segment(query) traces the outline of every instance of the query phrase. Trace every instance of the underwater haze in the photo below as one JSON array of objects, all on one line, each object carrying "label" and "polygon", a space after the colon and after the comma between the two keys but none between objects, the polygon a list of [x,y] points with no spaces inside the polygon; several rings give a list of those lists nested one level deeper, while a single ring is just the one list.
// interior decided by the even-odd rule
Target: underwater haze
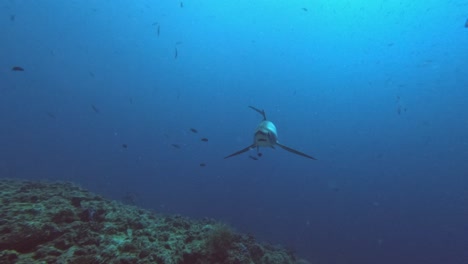
[{"label": "underwater haze", "polygon": [[[144,0],[138,1],[112,0],[37,1],[1,0],[0,8],[0,178],[72,181],[102,195],[163,213],[222,220],[241,232],[253,234],[260,240],[283,245],[314,264],[387,263],[464,264],[468,259],[468,0],[404,0],[354,1],[349,0],[285,1]],[[277,147],[254,149],[228,159],[224,157],[251,145],[256,127],[263,117],[247,106],[265,110],[267,119],[276,124],[279,142],[316,158],[311,160]]]}]

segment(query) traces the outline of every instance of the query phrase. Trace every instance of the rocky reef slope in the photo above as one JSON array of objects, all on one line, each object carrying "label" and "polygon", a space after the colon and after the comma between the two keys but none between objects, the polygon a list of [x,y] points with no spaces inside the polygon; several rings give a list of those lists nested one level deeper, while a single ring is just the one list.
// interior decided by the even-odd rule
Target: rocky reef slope
[{"label": "rocky reef slope", "polygon": [[179,216],[164,216],[113,201],[107,200],[70,183],[53,183],[0,179],[0,263],[66,263],[73,264],[114,263],[203,264],[208,263],[253,264],[297,263],[293,254],[281,248],[259,243],[251,236],[236,233],[227,225],[211,220],[193,220]]}]

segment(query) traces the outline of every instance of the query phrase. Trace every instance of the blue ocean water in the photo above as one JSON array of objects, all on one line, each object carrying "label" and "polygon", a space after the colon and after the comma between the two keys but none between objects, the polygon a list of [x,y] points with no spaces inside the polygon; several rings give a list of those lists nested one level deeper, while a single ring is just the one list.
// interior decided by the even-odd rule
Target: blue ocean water
[{"label": "blue ocean water", "polygon": [[[353,263],[468,263],[468,27],[468,1],[401,1],[391,0],[369,1],[265,1],[162,0],[130,1],[60,1],[50,0],[34,1],[2,0],[0,6],[0,177],[73,181],[106,197],[133,202],[142,207],[164,213],[179,214],[197,218],[209,217],[227,222],[239,231],[255,235],[259,240],[284,245],[312,263],[330,264]],[[265,110],[268,118],[277,125],[279,142],[318,158],[315,162],[279,149],[261,149],[262,156],[255,160],[256,150],[228,159],[224,157],[251,144],[255,128],[262,119],[249,105]],[[20,66],[24,71],[11,69]]]}]

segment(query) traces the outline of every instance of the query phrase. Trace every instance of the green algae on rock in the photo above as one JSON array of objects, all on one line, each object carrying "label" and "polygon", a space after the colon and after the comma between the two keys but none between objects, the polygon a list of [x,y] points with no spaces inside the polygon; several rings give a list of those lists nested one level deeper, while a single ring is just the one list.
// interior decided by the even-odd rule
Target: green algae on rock
[{"label": "green algae on rock", "polygon": [[204,264],[215,263],[238,264],[252,264],[299,263],[292,253],[279,247],[259,243],[251,236],[236,233],[228,226],[210,219],[194,220],[179,216],[161,215],[117,202],[105,199],[70,183],[53,183],[3,179],[0,182],[0,263],[63,263],[76,264],[80,263],[140,264],[147,263],[170,264]]}]

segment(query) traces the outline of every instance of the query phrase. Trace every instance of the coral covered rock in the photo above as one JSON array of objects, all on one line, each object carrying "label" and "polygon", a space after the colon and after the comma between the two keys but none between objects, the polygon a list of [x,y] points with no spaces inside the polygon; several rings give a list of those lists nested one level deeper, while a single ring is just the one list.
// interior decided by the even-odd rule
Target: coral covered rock
[{"label": "coral covered rock", "polygon": [[124,264],[128,263],[191,264],[225,263],[230,264],[254,264],[297,263],[293,254],[281,248],[257,243],[253,237],[236,233],[228,226],[209,219],[201,220],[193,220],[179,216],[158,215],[152,212],[105,199],[69,183],[49,183],[2,179],[0,183],[0,263],[115,263]]}]

